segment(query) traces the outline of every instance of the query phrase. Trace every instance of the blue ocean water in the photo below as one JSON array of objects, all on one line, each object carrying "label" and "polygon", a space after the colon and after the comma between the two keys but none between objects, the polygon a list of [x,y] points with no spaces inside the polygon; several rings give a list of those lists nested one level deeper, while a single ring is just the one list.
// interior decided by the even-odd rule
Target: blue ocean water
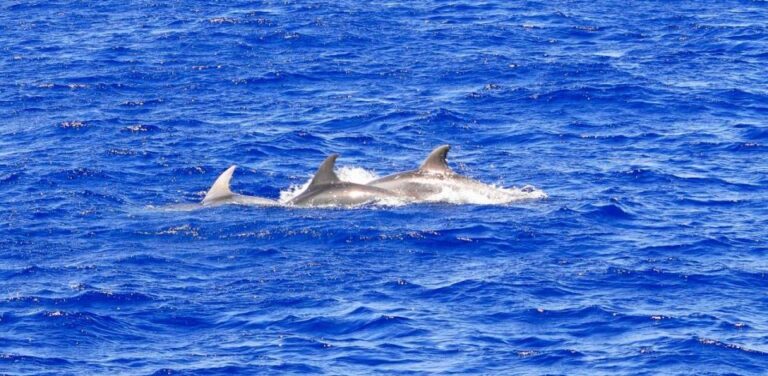
[{"label": "blue ocean water", "polygon": [[[0,374],[530,374],[764,374],[768,366],[768,3],[755,1],[662,2],[526,1],[303,2],[285,1],[5,1],[0,4],[0,355]],[[458,172],[501,186],[533,185],[547,192],[548,199],[499,205],[430,204],[349,209],[304,209],[227,206],[184,212],[155,210],[165,205],[199,201],[217,175],[232,163],[240,166],[232,185],[237,192],[276,198],[287,188],[303,184],[326,155],[340,152],[339,165],[382,175],[416,167],[430,149],[445,142],[454,146],[448,160]]]}]

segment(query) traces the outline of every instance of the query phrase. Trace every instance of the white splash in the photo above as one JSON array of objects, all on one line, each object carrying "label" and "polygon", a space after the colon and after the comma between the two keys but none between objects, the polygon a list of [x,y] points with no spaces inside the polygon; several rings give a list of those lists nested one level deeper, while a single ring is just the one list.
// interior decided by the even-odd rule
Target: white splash
[{"label": "white splash", "polygon": [[345,166],[340,168],[337,172],[337,174],[342,181],[345,181],[360,184],[365,184],[371,181],[378,179],[380,176],[373,172],[360,167],[351,167]]},{"label": "white splash", "polygon": [[487,185],[475,183],[443,184],[441,190],[426,198],[426,201],[433,202],[441,202],[455,204],[498,205],[508,204],[514,202],[543,199],[547,197],[546,193],[541,190],[531,186],[505,188],[493,185]]}]

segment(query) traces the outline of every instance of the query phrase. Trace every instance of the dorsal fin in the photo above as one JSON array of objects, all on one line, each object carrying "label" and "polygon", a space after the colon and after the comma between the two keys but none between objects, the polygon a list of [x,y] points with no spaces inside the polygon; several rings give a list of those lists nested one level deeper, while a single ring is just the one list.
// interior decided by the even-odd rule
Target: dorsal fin
[{"label": "dorsal fin", "polygon": [[234,194],[230,189],[230,181],[236,166],[234,165],[230,167],[219,176],[208,191],[205,197],[202,202],[203,204],[231,196]]},{"label": "dorsal fin", "polygon": [[434,149],[425,160],[420,167],[419,171],[431,173],[452,173],[452,171],[447,164],[446,160],[447,154],[450,148],[450,145],[443,145]]},{"label": "dorsal fin", "polygon": [[340,180],[334,171],[335,162],[339,155],[337,154],[332,154],[328,156],[320,166],[314,176],[308,188],[318,185],[322,185],[335,183],[340,182]]}]

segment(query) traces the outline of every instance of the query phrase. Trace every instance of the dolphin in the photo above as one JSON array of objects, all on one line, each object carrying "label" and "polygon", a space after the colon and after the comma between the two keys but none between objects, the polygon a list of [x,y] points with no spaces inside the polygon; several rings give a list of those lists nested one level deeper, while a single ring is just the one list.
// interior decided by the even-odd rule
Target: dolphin
[{"label": "dolphin", "polygon": [[237,166],[233,165],[223,172],[215,181],[200,204],[203,206],[211,206],[225,204],[234,204],[258,206],[275,206],[280,204],[277,201],[265,198],[254,196],[250,196],[233,193],[230,188],[230,181]]},{"label": "dolphin", "polygon": [[348,182],[344,182],[340,180],[334,171],[335,162],[339,155],[333,154],[326,158],[324,162],[320,165],[312,180],[306,190],[294,198],[288,201],[288,204],[298,206],[326,206],[335,205],[350,206],[376,202],[385,199],[397,199],[398,195],[386,189]]},{"label": "dolphin", "polygon": [[492,201],[500,200],[505,201],[515,199],[508,191],[478,181],[456,173],[449,167],[446,161],[447,154],[450,149],[450,145],[441,145],[432,151],[418,169],[394,174],[377,179],[367,183],[367,185],[388,190],[405,197],[419,201],[442,201],[447,199],[442,194],[458,193],[458,196],[467,196],[463,200],[475,201],[479,196],[482,201],[485,197]]}]

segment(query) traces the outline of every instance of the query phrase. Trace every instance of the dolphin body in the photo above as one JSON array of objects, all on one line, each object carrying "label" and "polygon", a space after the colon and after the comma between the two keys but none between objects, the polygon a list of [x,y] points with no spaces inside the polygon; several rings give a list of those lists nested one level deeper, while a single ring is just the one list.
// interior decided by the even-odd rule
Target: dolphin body
[{"label": "dolphin body", "polygon": [[405,197],[418,201],[442,201],[440,194],[444,192],[471,192],[489,196],[499,195],[501,191],[497,188],[456,173],[449,167],[446,161],[447,154],[450,149],[450,145],[442,145],[432,151],[418,169],[394,174],[377,179],[367,183],[367,185],[388,190]]},{"label": "dolphin body", "polygon": [[397,194],[382,188],[348,182],[344,182],[340,180],[334,171],[335,162],[339,155],[333,154],[326,158],[320,166],[306,190],[288,202],[288,204],[298,206],[352,206],[381,201],[383,199],[395,199],[399,197]]},{"label": "dolphin body", "polygon": [[226,204],[233,204],[257,206],[275,206],[280,204],[277,201],[265,198],[254,196],[250,196],[233,193],[230,188],[230,181],[237,166],[233,165],[223,172],[215,181],[200,204],[203,206],[212,206]]}]

